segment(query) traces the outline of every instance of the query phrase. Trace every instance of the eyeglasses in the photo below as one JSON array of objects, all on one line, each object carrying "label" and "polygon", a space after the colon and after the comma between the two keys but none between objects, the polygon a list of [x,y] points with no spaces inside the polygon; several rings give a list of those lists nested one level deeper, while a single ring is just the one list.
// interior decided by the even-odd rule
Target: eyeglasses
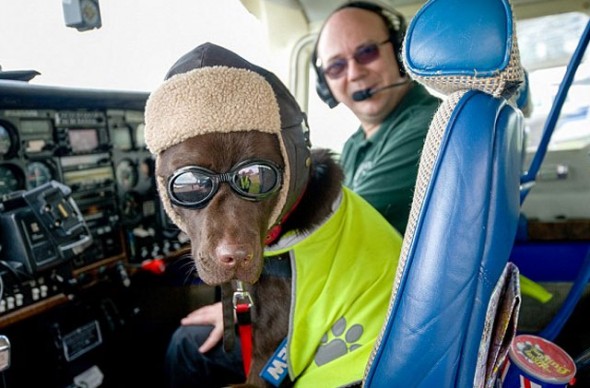
[{"label": "eyeglasses", "polygon": [[219,174],[199,166],[187,166],[179,169],[168,179],[167,190],[171,202],[176,205],[187,208],[203,208],[217,192],[221,182],[227,182],[235,193],[246,200],[259,201],[274,193],[280,188],[282,181],[282,169],[273,162],[266,160],[247,160],[234,165],[229,172]]},{"label": "eyeglasses", "polygon": [[[366,65],[374,61],[380,57],[380,52],[379,47],[390,42],[390,40],[388,39],[379,43],[374,43],[363,45],[357,48],[351,58],[355,60],[359,65]],[[337,79],[343,76],[348,66],[348,61],[350,58],[337,58],[327,65],[323,72],[329,79]]]}]

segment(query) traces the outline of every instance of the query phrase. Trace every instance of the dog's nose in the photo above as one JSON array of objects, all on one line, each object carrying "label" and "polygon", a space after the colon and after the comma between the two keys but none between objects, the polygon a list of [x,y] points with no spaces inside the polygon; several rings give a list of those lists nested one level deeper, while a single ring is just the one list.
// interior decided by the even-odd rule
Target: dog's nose
[{"label": "dog's nose", "polygon": [[243,264],[251,260],[253,256],[252,252],[244,245],[236,245],[222,244],[217,247],[215,251],[216,256],[218,261],[223,265],[229,267],[233,267],[240,264]]}]

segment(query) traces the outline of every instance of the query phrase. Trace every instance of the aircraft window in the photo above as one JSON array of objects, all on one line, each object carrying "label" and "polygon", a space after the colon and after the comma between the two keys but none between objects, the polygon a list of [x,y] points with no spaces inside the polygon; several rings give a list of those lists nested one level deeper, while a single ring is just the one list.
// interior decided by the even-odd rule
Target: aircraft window
[{"label": "aircraft window", "polygon": [[[580,37],[588,21],[588,16],[581,13],[566,13],[521,21],[517,24],[521,60],[529,73],[530,91],[533,105],[531,115],[526,119],[527,135],[527,150],[532,153],[538,146],[547,117],[570,59],[577,46]],[[590,63],[586,54],[579,67],[563,107],[549,146],[549,150],[581,148],[590,143],[590,83]]]},{"label": "aircraft window", "polygon": [[[577,46],[580,37],[588,20],[588,16],[582,13],[572,12],[518,21],[517,28],[521,60],[529,75],[530,90],[532,102],[532,111],[530,117],[526,118],[527,136],[527,150],[533,152],[539,144],[546,119],[570,59]],[[590,63],[586,55],[574,79],[548,149],[581,148],[590,142],[590,77]],[[341,104],[333,109],[329,109],[319,98],[315,92],[315,73],[309,70],[309,102],[307,111],[311,130],[311,140],[314,147],[327,147],[337,152],[341,151],[344,141],[358,128],[359,122],[351,112]]]},{"label": "aircraft window", "polygon": [[347,138],[358,129],[360,122],[348,108],[341,104],[331,109],[319,98],[315,90],[316,75],[310,66],[309,77],[310,81],[309,86],[309,101],[307,113],[310,130],[310,138],[313,147],[320,148],[328,148],[339,154]]},{"label": "aircraft window", "polygon": [[[244,6],[240,1],[230,0],[205,1],[183,0],[176,1],[174,6],[163,7],[159,1],[100,1],[102,28],[79,33],[65,26],[62,1],[43,1],[35,0],[33,15],[28,8],[31,3],[22,1],[1,1],[0,28],[3,37],[10,33],[11,39],[0,39],[0,65],[6,72],[30,68],[42,73],[30,82],[36,84],[116,90],[150,91],[160,84],[162,78],[176,59],[200,43],[208,41],[219,44],[238,52],[256,64],[268,66],[270,54],[265,44],[264,26]],[[49,45],[41,37],[49,36],[54,44]],[[83,3],[78,1],[67,0],[67,3]]]}]

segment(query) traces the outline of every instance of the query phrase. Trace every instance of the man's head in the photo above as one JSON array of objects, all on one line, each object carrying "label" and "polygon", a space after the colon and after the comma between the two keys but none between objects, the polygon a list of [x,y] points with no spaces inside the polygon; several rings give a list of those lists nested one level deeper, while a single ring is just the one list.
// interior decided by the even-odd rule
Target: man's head
[{"label": "man's head", "polygon": [[387,86],[400,81],[405,76],[400,58],[401,45],[406,26],[403,17],[399,13],[368,2],[352,2],[344,5],[332,13],[327,19],[320,32],[312,60],[318,76],[317,90],[323,100],[333,107],[341,101],[352,110],[362,122],[369,121],[381,122],[397,104],[407,89],[407,85],[397,88],[386,89],[363,101],[354,101],[352,97],[354,92]]}]

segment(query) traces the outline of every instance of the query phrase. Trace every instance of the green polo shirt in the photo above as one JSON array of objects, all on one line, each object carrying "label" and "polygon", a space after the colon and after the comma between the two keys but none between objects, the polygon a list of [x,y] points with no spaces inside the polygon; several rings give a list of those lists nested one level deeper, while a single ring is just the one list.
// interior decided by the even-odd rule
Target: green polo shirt
[{"label": "green polo shirt", "polygon": [[400,103],[383,122],[377,132],[367,140],[361,126],[345,143],[340,159],[345,175],[345,185],[360,195],[382,214],[400,233],[404,233],[409,215],[421,152],[430,123],[441,101],[432,95],[421,85],[413,82],[413,86]]}]

